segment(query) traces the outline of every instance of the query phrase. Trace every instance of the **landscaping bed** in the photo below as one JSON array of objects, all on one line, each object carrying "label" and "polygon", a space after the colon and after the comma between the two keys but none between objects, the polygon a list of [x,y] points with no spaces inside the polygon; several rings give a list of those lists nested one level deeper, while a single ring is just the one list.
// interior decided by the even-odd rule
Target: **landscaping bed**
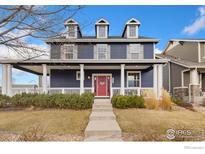
[{"label": "landscaping bed", "polygon": [[90,109],[82,110],[57,109],[52,109],[30,110],[25,109],[18,111],[0,111],[0,141],[64,141],[83,140],[84,136],[84,131],[87,125],[91,111]]},{"label": "landscaping bed", "polygon": [[0,108],[4,108],[6,109],[10,108],[12,109],[24,107],[31,107],[31,106],[39,108],[47,108],[66,109],[73,109],[77,110],[82,109],[87,109],[92,108],[92,105],[94,101],[94,95],[91,93],[85,93],[81,95],[77,94],[30,94],[22,93],[24,94],[19,94],[12,96],[14,97],[9,97],[4,95],[0,95]]},{"label": "landscaping bed", "polygon": [[[123,140],[128,141],[170,141],[166,136],[166,131],[171,128],[175,130],[190,130],[196,133],[201,131],[205,131],[205,110],[203,111],[198,111],[194,112],[183,108],[177,107],[177,110],[168,111],[160,110],[138,109],[114,109],[114,113],[116,114],[117,120],[123,132]],[[205,136],[199,136],[195,135],[193,136],[177,137],[173,140],[180,141],[200,141],[205,140]]]}]

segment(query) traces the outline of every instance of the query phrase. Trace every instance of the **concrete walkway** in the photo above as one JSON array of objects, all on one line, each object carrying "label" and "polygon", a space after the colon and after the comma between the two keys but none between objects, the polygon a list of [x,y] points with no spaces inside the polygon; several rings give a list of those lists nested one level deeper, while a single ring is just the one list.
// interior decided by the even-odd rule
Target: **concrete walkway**
[{"label": "concrete walkway", "polygon": [[89,122],[86,128],[85,133],[85,141],[122,141],[121,136],[121,130],[116,120],[116,118],[113,112],[113,109],[109,99],[95,99],[93,106],[91,116],[90,114]]}]

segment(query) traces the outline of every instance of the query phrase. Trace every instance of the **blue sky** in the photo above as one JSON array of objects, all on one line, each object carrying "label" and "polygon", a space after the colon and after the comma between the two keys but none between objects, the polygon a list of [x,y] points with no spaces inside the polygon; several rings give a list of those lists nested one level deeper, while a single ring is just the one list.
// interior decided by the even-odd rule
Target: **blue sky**
[{"label": "blue sky", "polygon": [[[102,17],[108,20],[110,24],[110,35],[121,35],[125,24],[129,19],[133,17],[137,19],[142,23],[139,29],[139,34],[143,36],[154,37],[160,39],[160,42],[155,46],[159,50],[163,50],[168,40],[174,38],[205,38],[205,6],[86,6],[77,13],[73,18],[80,23],[83,35],[94,35],[94,25],[97,20]],[[29,74],[29,75],[16,70],[12,72],[14,73],[13,78],[15,83],[37,83],[37,77],[33,75]],[[33,44],[40,44],[39,40],[33,40]],[[0,78],[0,85],[1,83],[1,76]],[[1,67],[0,72],[1,74]]]}]

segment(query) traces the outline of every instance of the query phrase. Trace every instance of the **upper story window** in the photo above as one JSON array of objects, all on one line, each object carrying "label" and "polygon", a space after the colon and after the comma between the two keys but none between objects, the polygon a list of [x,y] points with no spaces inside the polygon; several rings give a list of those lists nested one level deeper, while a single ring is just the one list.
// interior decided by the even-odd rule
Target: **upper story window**
[{"label": "upper story window", "polygon": [[130,25],[129,28],[129,36],[132,37],[136,37],[136,26],[134,25]]},{"label": "upper story window", "polygon": [[68,25],[68,37],[75,37],[76,36],[75,32],[76,34],[75,26],[74,25],[70,25],[69,27]]},{"label": "upper story window", "polygon": [[129,45],[128,56],[126,56],[130,59],[143,59],[143,45],[139,44],[131,44]]},{"label": "upper story window", "polygon": [[201,43],[201,47],[203,54],[204,52],[204,58],[205,56],[205,43]]},{"label": "upper story window", "polygon": [[97,46],[96,44],[97,49],[96,53],[97,52],[96,54],[98,55],[96,55],[97,59],[108,59],[109,57],[108,45],[106,44],[98,44]]},{"label": "upper story window", "polygon": [[75,59],[76,55],[75,57],[76,53],[75,46],[72,44],[64,44],[66,45],[62,45],[61,50],[62,59]]},{"label": "upper story window", "polygon": [[102,38],[106,37],[106,26],[99,26],[99,37],[104,37]]},{"label": "upper story window", "polygon": [[127,74],[127,87],[132,87],[132,88],[136,87],[140,87],[140,86],[141,82],[140,84],[141,76],[140,72],[132,71],[128,71]]}]

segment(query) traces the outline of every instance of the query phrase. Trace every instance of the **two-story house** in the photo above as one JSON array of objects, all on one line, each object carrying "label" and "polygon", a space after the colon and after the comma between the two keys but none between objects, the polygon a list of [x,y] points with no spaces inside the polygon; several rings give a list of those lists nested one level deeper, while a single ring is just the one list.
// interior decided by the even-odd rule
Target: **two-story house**
[{"label": "two-story house", "polygon": [[168,44],[162,54],[156,55],[156,58],[165,58],[169,59],[169,63],[163,67],[163,79],[164,77],[163,84],[164,88],[166,89],[176,97],[179,97],[189,102],[202,103],[203,99],[204,99],[203,94],[205,91],[205,40],[203,39],[173,39],[168,42]]},{"label": "two-story house", "polygon": [[[108,20],[102,19],[98,20],[95,25],[95,36],[83,36],[81,32],[80,25],[73,19],[67,19],[64,23],[67,32],[66,35],[61,37],[48,39],[47,42],[50,46],[50,59],[46,60],[29,60],[25,61],[11,60],[1,60],[3,67],[3,79],[2,90],[3,94],[12,95],[19,92],[25,91],[25,89],[20,89],[22,90],[12,88],[11,77],[11,69],[12,67],[39,75],[39,86],[35,90],[31,89],[26,91],[37,91],[47,93],[83,93],[89,91],[94,93],[96,97],[109,97],[116,94],[127,95],[139,95],[146,89],[150,89],[154,90],[158,98],[161,96],[162,85],[163,81],[162,74],[162,67],[168,61],[165,59],[155,59],[154,48],[155,50],[155,45],[160,40],[153,38],[140,36],[138,31],[140,26],[140,22],[133,18],[126,23],[121,36],[110,36],[109,33],[110,28]],[[47,77],[48,75],[50,78],[50,84],[48,84]]]}]

